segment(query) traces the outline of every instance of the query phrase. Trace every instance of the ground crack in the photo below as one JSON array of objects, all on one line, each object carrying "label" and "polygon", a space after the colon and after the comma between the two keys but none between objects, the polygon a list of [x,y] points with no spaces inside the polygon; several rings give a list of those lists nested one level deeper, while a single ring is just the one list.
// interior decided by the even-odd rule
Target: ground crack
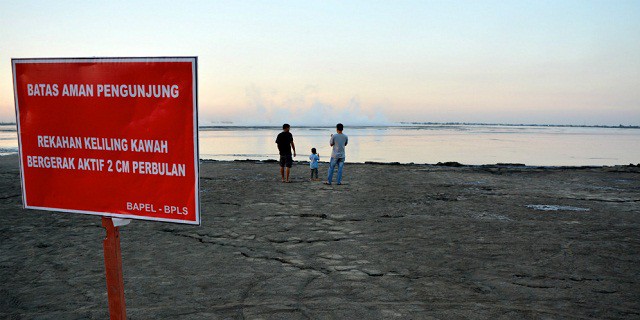
[{"label": "ground crack", "polygon": [[19,194],[15,194],[17,195],[12,195],[0,197],[0,200],[4,200],[12,198],[18,197],[22,196]]},{"label": "ground crack", "polygon": [[576,282],[593,281],[602,281],[602,279],[600,278],[589,278],[573,276],[567,277],[558,277],[542,275],[535,276],[524,274],[514,274],[514,277],[519,278],[528,278],[534,280],[553,280],[568,281],[568,280]]},{"label": "ground crack", "polygon": [[218,204],[226,205],[241,206],[241,205],[237,203],[223,202],[218,202]]},{"label": "ground crack", "polygon": [[511,283],[515,285],[522,286],[530,288],[542,289],[546,289],[555,288],[555,286],[538,285],[528,284],[523,283],[511,282]]},{"label": "ground crack", "polygon": [[[194,239],[204,244],[212,244],[222,246],[237,248],[247,248],[249,247],[238,245],[237,245],[230,243],[222,242],[213,240],[205,239],[206,236],[197,235],[185,234],[177,232],[174,230],[168,229],[164,229],[161,231],[173,234],[176,236],[184,237],[187,238]],[[227,239],[229,238],[225,238],[223,239]]]},{"label": "ground crack", "polygon": [[319,272],[327,275],[331,272],[324,268],[320,267],[318,268],[298,263],[289,260],[284,258],[278,257],[274,257],[258,255],[251,255],[245,252],[241,251],[241,255],[247,258],[267,260],[280,262],[280,263],[296,268],[300,270],[310,270]]}]

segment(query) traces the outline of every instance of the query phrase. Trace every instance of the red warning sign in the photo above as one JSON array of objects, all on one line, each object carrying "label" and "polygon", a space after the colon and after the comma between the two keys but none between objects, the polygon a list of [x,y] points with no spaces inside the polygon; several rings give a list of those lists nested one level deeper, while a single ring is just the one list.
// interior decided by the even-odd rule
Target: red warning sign
[{"label": "red warning sign", "polygon": [[165,57],[161,58],[100,58],[12,59],[24,208],[70,212],[116,217],[194,224],[200,224],[199,204],[197,106],[197,57]]}]

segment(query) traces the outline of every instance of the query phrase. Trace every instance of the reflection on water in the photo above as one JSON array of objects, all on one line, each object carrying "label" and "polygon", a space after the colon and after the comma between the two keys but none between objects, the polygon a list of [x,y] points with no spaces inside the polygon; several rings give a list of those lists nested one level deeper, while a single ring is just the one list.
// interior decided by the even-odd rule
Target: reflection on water
[{"label": "reflection on water", "polygon": [[0,124],[0,156],[6,155],[13,154],[18,152],[18,147],[16,127],[15,125]]},{"label": "reflection on water", "polygon": [[[347,149],[347,162],[363,162],[367,161],[412,163],[431,163],[454,161],[467,164],[522,163],[529,165],[610,165],[640,163],[640,129],[603,128],[499,126],[461,125],[425,125],[421,126],[371,127],[344,128],[349,138]],[[281,129],[268,127],[216,127],[200,129],[200,157],[204,159],[230,160],[241,159],[278,159],[275,137]],[[293,135],[297,153],[296,160],[307,160],[312,146],[317,149],[323,161],[328,161],[331,149],[329,145],[330,134],[335,133],[334,128],[298,128],[294,126],[291,131]],[[0,155],[18,151],[15,126],[0,125]]]},{"label": "reflection on water", "polygon": [[[344,133],[348,135],[347,162],[363,162],[367,161],[413,163],[434,163],[448,161],[455,161],[467,164],[521,163],[529,165],[609,165],[640,163],[640,129],[602,128],[473,126],[434,126],[372,127],[345,128]],[[200,157],[223,160],[244,159],[278,159],[275,137],[281,131],[276,128],[209,128],[200,131]],[[297,160],[307,160],[311,148],[316,147],[323,161],[328,161],[331,149],[328,143],[330,135],[336,131],[332,128],[293,128],[292,132],[298,155]]]}]

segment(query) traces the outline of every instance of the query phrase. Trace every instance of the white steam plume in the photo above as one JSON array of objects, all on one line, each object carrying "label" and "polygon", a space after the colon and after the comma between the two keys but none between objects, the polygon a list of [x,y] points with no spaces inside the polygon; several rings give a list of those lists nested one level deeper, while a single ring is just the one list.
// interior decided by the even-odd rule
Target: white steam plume
[{"label": "white steam plume", "polygon": [[367,111],[363,110],[357,98],[352,98],[343,106],[337,106],[329,104],[312,97],[312,92],[315,88],[308,86],[303,93],[285,97],[278,97],[278,92],[274,90],[265,93],[259,88],[255,86],[249,86],[246,91],[247,97],[251,112],[229,119],[233,125],[263,126],[279,126],[286,122],[296,126],[332,126],[340,122],[350,126],[363,126],[386,125],[390,124],[380,107],[373,111]]}]

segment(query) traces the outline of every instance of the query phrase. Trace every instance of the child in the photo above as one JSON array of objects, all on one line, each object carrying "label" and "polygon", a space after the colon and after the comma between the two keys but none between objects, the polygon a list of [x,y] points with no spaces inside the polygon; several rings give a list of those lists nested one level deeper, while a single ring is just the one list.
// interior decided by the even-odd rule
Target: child
[{"label": "child", "polygon": [[319,158],[320,160],[319,154],[316,153],[316,148],[312,148],[311,150],[312,154],[309,156],[310,162],[311,176],[311,180],[319,180],[318,177],[318,164]]}]

